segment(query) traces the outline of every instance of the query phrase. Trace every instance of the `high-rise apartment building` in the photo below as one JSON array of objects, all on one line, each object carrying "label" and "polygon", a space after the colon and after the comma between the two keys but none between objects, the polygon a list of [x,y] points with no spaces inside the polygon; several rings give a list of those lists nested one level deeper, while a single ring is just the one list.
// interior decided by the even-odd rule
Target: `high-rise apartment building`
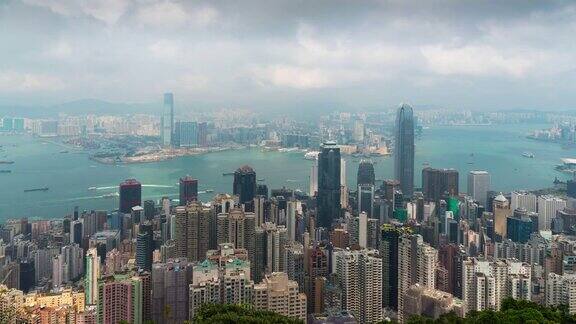
[{"label": "high-rise apartment building", "polygon": [[118,274],[100,279],[98,286],[99,295],[98,300],[98,323],[118,323],[122,321],[138,324],[142,324],[142,287],[141,282],[138,277],[131,277],[128,275]]},{"label": "high-rise apartment building", "polygon": [[563,210],[566,206],[566,201],[558,197],[553,196],[549,195],[545,195],[538,197],[538,222],[539,230],[549,230],[551,227],[551,222],[554,217],[556,217],[557,212]]},{"label": "high-rise apartment building", "polygon": [[397,111],[396,119],[395,140],[394,154],[395,158],[394,166],[395,170],[395,179],[399,181],[402,193],[408,197],[412,196],[414,189],[414,153],[415,149],[414,142],[414,133],[415,125],[412,106],[406,104],[401,104]]},{"label": "high-rise apartment building", "polygon": [[100,277],[100,257],[98,256],[96,248],[90,248],[86,254],[86,262],[85,285],[85,296],[86,304],[92,305],[97,304],[98,296],[98,281]]},{"label": "high-rise apartment building", "polygon": [[363,249],[354,251],[346,250],[334,251],[335,270],[341,288],[343,293],[342,308],[352,313],[357,320],[361,323],[374,323],[382,320],[382,260],[379,256],[377,250],[371,250]]},{"label": "high-rise apartment building", "polygon": [[276,272],[266,276],[261,283],[254,285],[254,296],[253,301],[255,309],[271,311],[282,315],[299,319],[305,321],[307,313],[306,310],[307,299],[306,294],[300,293],[298,285],[295,281],[289,280],[288,275],[282,272]]},{"label": "high-rise apartment building", "polygon": [[209,248],[210,234],[210,223],[214,213],[212,208],[203,206],[200,202],[193,202],[185,206],[176,207],[175,212],[175,219],[174,238],[178,257],[185,257],[191,261],[200,261],[204,259]]},{"label": "high-rise apartment building", "polygon": [[510,207],[512,211],[520,208],[524,209],[528,212],[537,212],[537,196],[532,193],[524,191],[511,191]]},{"label": "high-rise apartment building", "polygon": [[254,284],[250,279],[250,262],[237,259],[231,259],[222,266],[213,263],[208,260],[202,262],[193,267],[193,274],[192,281],[189,287],[189,319],[192,321],[197,310],[204,304],[214,303],[219,304],[251,304]]},{"label": "high-rise apartment building", "polygon": [[554,273],[549,273],[546,281],[545,302],[547,306],[558,306],[563,305],[567,306],[569,314],[576,314],[576,274],[568,274],[562,275]]},{"label": "high-rise apartment building", "polygon": [[531,296],[531,268],[529,264],[511,260],[498,259],[491,261],[474,258],[470,258],[463,262],[462,277],[462,298],[467,306],[467,311],[481,311],[486,309],[499,310],[501,306],[502,301],[507,297],[530,300]]},{"label": "high-rise apartment building", "polygon": [[417,283],[425,287],[431,288],[435,288],[435,276],[438,257],[437,250],[424,243],[421,235],[417,234],[406,234],[399,237],[398,248],[398,257],[399,261],[398,272],[398,318],[400,322],[407,320],[403,314],[404,308],[404,298],[406,293],[411,286]]},{"label": "high-rise apartment building", "polygon": [[181,323],[189,319],[189,284],[192,278],[192,264],[185,259],[174,259],[164,263],[154,263],[152,269],[152,320],[157,323],[168,323],[172,324]]}]

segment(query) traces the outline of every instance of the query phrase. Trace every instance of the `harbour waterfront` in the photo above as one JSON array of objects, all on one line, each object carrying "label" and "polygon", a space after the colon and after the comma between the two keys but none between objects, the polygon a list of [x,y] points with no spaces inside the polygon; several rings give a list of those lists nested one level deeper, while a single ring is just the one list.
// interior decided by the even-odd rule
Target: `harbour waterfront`
[{"label": "harbour waterfront", "polygon": [[[91,161],[86,153],[69,149],[69,153],[62,153],[62,146],[28,136],[0,136],[0,160],[15,161],[13,165],[5,165],[1,169],[10,169],[11,173],[0,174],[0,221],[18,217],[41,218],[58,218],[70,213],[76,205],[82,210],[101,209],[108,210],[117,208],[118,200],[116,194],[118,184],[127,177],[138,179],[143,185],[143,199],[159,199],[164,196],[178,198],[178,178],[188,174],[199,180],[200,199],[208,202],[217,192],[231,192],[233,177],[221,175],[233,171],[244,163],[252,166],[261,180],[271,188],[285,187],[307,191],[312,161],[303,159],[303,153],[291,152],[263,152],[257,148],[236,150],[175,158],[167,161],[139,164],[106,165]],[[555,177],[564,180],[571,176],[553,170],[563,157],[576,157],[576,149],[565,149],[560,145],[530,140],[525,137],[531,130],[549,127],[549,125],[508,125],[433,127],[424,130],[421,138],[416,140],[415,187],[420,187],[420,179],[423,162],[438,168],[456,168],[460,173],[460,191],[465,193],[468,170],[481,169],[489,171],[492,176],[492,190],[505,191],[517,189],[537,189],[551,186]],[[376,179],[392,178],[393,174],[393,157],[374,157]],[[351,189],[355,184],[359,158],[347,157],[347,184]],[[48,187],[47,191],[24,192],[23,190]],[[523,152],[534,152],[535,158],[522,157]]]}]

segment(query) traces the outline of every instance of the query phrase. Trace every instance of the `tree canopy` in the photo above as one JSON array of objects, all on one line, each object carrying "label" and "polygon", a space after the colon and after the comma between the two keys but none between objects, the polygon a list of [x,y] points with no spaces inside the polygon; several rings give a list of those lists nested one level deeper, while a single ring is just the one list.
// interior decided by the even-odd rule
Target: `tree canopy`
[{"label": "tree canopy", "polygon": [[410,318],[407,322],[409,324],[492,324],[496,323],[517,324],[531,324],[541,323],[554,324],[556,323],[561,324],[576,323],[576,316],[569,314],[566,306],[552,307],[544,306],[530,301],[522,300],[516,300],[509,298],[504,300],[500,311],[486,310],[469,312],[465,318],[460,318],[454,313],[448,313],[441,316],[436,320],[422,316],[415,316]]},{"label": "tree canopy", "polygon": [[205,304],[197,312],[192,322],[200,324],[207,323],[243,323],[266,324],[270,323],[289,324],[302,324],[303,322],[297,319],[280,315],[273,312],[256,310],[252,307],[248,305],[231,305]]}]

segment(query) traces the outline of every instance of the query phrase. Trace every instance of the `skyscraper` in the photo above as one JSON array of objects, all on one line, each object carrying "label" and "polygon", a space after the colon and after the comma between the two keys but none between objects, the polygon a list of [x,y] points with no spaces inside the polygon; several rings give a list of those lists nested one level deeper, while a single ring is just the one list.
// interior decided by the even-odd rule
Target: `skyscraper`
[{"label": "skyscraper", "polygon": [[256,174],[254,170],[248,165],[244,165],[236,170],[234,173],[233,194],[239,196],[239,203],[245,205],[245,211],[253,211],[253,200],[255,196],[256,192]]},{"label": "skyscraper", "polygon": [[502,237],[505,237],[507,230],[506,225],[507,227],[507,217],[513,214],[511,210],[510,211],[510,206],[508,201],[501,193],[496,197],[495,197],[493,201],[494,219],[494,229],[496,233]]},{"label": "skyscraper", "polygon": [[162,115],[161,120],[161,129],[160,131],[162,143],[166,148],[172,145],[172,136],[174,133],[174,97],[172,93],[164,93],[164,102]]},{"label": "skyscraper", "polygon": [[566,206],[566,201],[558,197],[553,196],[549,195],[544,195],[539,197],[538,198],[538,213],[539,215],[538,220],[539,230],[549,230],[550,228],[552,219],[556,216],[557,212],[564,209]]},{"label": "skyscraper", "polygon": [[174,236],[176,251],[178,257],[185,257],[191,261],[200,261],[204,259],[209,248],[210,224],[210,219],[214,213],[213,209],[203,206],[198,202],[194,202],[184,207],[182,206],[176,207]]},{"label": "skyscraper", "polygon": [[382,258],[382,279],[383,301],[382,306],[394,310],[398,310],[398,277],[399,255],[398,251],[399,243],[399,239],[403,232],[404,228],[388,224],[384,224],[382,227],[382,233],[380,247],[380,255]]},{"label": "skyscraper", "polygon": [[429,201],[437,202],[442,199],[459,195],[459,175],[457,170],[453,169],[438,169],[427,167],[422,170],[422,189],[424,194],[424,198]]},{"label": "skyscraper", "polygon": [[136,263],[138,267],[147,271],[151,271],[152,263],[153,259],[154,243],[153,226],[151,222],[148,221],[140,225],[139,234],[137,235],[136,258]]},{"label": "skyscraper", "polygon": [[400,187],[404,195],[408,197],[412,196],[414,188],[414,153],[415,149],[414,142],[414,120],[412,107],[407,104],[401,104],[397,111],[395,137],[395,166],[395,176],[396,180],[400,181]]},{"label": "skyscraper", "polygon": [[309,194],[311,197],[315,196],[318,190],[318,164],[317,160],[315,160],[312,165],[310,175]]},{"label": "skyscraper", "polygon": [[184,206],[188,203],[197,200],[198,194],[198,180],[193,178],[189,176],[185,176],[187,177],[180,178],[179,187],[179,205]]},{"label": "skyscraper", "polygon": [[326,142],[321,147],[321,151],[318,156],[318,193],[317,197],[318,213],[318,225],[327,228],[331,226],[333,219],[338,218],[340,214],[341,165],[340,150],[335,142]]},{"label": "skyscraper", "polygon": [[372,162],[367,160],[361,160],[358,167],[357,176],[357,185],[374,185],[375,183],[375,176],[374,167]]},{"label": "skyscraper", "polygon": [[189,312],[189,284],[192,278],[192,263],[187,262],[186,259],[177,259],[162,263],[154,263],[152,271],[152,318],[155,323],[181,323],[188,320]]},{"label": "skyscraper", "polygon": [[404,306],[405,294],[412,285],[417,283],[428,288],[435,288],[435,275],[438,258],[437,250],[424,243],[421,235],[417,234],[403,235],[399,238],[398,245],[398,258],[399,262],[398,269],[398,318],[399,322],[404,322],[405,318],[403,312],[405,308]]},{"label": "skyscraper", "polygon": [[382,259],[378,256],[378,251],[362,249],[354,251],[346,250],[341,250],[334,252],[335,266],[337,276],[343,292],[342,307],[352,313],[359,323],[375,323],[382,320]]},{"label": "skyscraper", "polygon": [[358,212],[360,213],[365,212],[368,217],[373,217],[373,211],[374,191],[375,193],[374,185],[366,184],[359,184],[358,187]]},{"label": "skyscraper", "polygon": [[470,171],[468,175],[468,195],[472,197],[476,201],[477,201],[483,206],[487,206],[487,200],[488,192],[490,189],[490,174],[486,171],[482,171],[476,170],[474,171]]},{"label": "skyscraper", "polygon": [[141,205],[141,183],[134,179],[129,179],[122,182],[119,186],[119,209],[120,213],[129,214],[131,213],[132,207]]}]

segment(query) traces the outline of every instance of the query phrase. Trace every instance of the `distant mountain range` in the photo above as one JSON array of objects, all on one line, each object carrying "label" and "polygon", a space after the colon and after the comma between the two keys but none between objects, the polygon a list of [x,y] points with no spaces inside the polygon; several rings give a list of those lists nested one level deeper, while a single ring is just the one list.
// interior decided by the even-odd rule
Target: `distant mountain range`
[{"label": "distant mountain range", "polygon": [[19,105],[0,105],[0,116],[4,115],[18,117],[53,117],[60,113],[73,115],[80,114],[132,114],[136,113],[159,114],[161,110],[161,104],[147,103],[116,103],[95,99],[82,99],[51,106],[43,106],[37,105],[33,106]]}]

